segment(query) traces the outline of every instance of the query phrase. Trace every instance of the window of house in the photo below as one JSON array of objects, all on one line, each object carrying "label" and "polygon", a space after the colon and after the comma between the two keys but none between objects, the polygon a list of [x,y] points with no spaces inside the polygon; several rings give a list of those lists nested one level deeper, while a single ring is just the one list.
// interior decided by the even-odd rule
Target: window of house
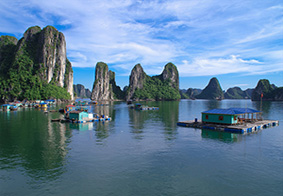
[{"label": "window of house", "polygon": [[219,120],[223,120],[223,116],[219,116]]},{"label": "window of house", "polygon": [[208,119],[208,115],[207,116],[206,114],[205,119]]}]

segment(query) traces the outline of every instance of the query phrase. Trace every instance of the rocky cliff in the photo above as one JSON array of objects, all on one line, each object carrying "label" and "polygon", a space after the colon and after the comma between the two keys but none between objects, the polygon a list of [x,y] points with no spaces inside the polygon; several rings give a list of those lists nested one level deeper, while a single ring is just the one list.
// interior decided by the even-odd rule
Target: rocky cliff
[{"label": "rocky cliff", "polygon": [[283,87],[277,87],[273,84],[270,84],[269,80],[265,79],[261,79],[257,84],[257,85],[252,94],[252,98],[251,96],[252,101],[260,101],[262,96],[262,100],[279,101],[283,101]]},{"label": "rocky cliff", "polygon": [[[9,99],[20,98],[18,99],[30,98],[28,99],[37,98],[45,98],[45,96],[56,97],[52,95],[52,91],[55,92],[53,87],[46,85],[48,84],[55,85],[59,87],[65,88],[73,99],[73,73],[71,64],[68,60],[66,54],[66,43],[64,35],[52,26],[48,26],[43,29],[37,26],[31,27],[25,32],[23,37],[17,43],[13,51],[10,51],[10,62],[5,62],[1,56],[1,67],[8,71],[5,77],[1,78],[3,84],[6,80],[13,84],[22,84],[21,86],[15,85],[6,85],[6,89],[12,90],[9,96],[4,95]],[[35,83],[43,83],[37,88]],[[0,42],[3,42],[3,36],[1,36]],[[44,87],[46,87],[48,93],[45,93]],[[2,87],[2,94],[5,90]],[[28,85],[35,84],[31,87]]]},{"label": "rocky cliff", "polygon": [[131,72],[129,84],[129,88],[128,88],[126,96],[126,100],[129,100],[133,98],[134,93],[136,90],[137,89],[142,89],[143,87],[143,85],[147,76],[142,67],[140,64],[136,64],[132,70]]},{"label": "rocky cliff", "polygon": [[176,66],[172,63],[167,63],[169,64],[166,64],[162,73],[160,77],[162,78],[162,81],[168,81],[170,86],[171,86],[176,89],[179,90],[179,74]]},{"label": "rocky cliff", "polygon": [[121,94],[122,92],[120,88],[121,87],[116,86],[115,77],[115,73],[111,71],[108,70],[108,66],[107,64],[102,62],[98,62],[96,66],[95,73],[95,80],[93,86],[91,97],[92,100],[100,101],[103,100],[115,100],[119,99],[124,98]]},{"label": "rocky cliff", "polygon": [[195,97],[198,99],[223,99],[224,97],[224,95],[221,87],[217,78],[215,77],[213,77],[209,82],[209,83],[205,88],[200,94]]},{"label": "rocky cliff", "polygon": [[74,93],[77,98],[90,98],[91,96],[91,91],[89,89],[85,89],[85,87],[81,84],[75,84],[77,85],[73,85]]},{"label": "rocky cliff", "polygon": [[175,65],[171,63],[168,63],[163,70],[162,74],[155,76],[149,77],[143,70],[140,64],[135,65],[131,73],[130,78],[129,86],[126,93],[126,100],[134,99],[137,100],[176,100],[181,98],[179,91],[179,76],[178,71]]},{"label": "rocky cliff", "polygon": [[115,76],[115,72],[114,72],[110,70],[109,73],[109,78],[110,94],[110,100],[124,100],[125,98],[125,92],[122,91],[120,87],[116,85]]}]

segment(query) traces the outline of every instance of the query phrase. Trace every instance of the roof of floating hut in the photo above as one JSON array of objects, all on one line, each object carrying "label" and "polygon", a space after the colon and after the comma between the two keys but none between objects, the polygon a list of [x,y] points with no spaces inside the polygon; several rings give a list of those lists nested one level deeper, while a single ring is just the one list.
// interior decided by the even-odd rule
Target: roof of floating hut
[{"label": "roof of floating hut", "polygon": [[261,111],[259,111],[249,108],[229,108],[227,109],[214,109],[202,112],[202,113],[213,114],[218,114],[235,115],[239,114],[252,113],[261,113]]},{"label": "roof of floating hut", "polygon": [[78,114],[84,112],[86,111],[79,111],[76,110],[69,112],[73,114],[76,113]]},{"label": "roof of floating hut", "polygon": [[228,108],[233,110],[236,111],[243,113],[261,113],[261,111],[256,110],[249,108]]},{"label": "roof of floating hut", "polygon": [[67,107],[77,107],[74,105],[66,105],[68,106],[64,106]]}]

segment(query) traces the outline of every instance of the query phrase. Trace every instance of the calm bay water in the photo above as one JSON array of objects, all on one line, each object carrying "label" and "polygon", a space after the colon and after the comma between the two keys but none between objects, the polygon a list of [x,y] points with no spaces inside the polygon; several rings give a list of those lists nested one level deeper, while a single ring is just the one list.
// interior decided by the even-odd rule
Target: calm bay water
[{"label": "calm bay water", "polygon": [[[0,112],[0,195],[108,195],[163,195],[248,195],[283,195],[283,124],[283,102],[264,102],[262,106],[264,119],[270,119],[279,120],[279,126],[262,130],[256,133],[245,135],[241,135],[181,127],[176,126],[177,121],[200,119],[201,112],[212,108],[248,107],[260,110],[260,103],[247,100],[228,100],[218,101],[196,100],[183,100],[174,102],[147,102],[146,105],[160,107],[160,111],[138,111],[132,110],[123,102],[117,102],[104,106],[96,106],[92,111],[111,116],[113,121],[102,123],[72,124],[50,123],[51,119],[61,117],[60,113],[50,113],[46,114],[40,110],[24,108],[16,112]],[[59,105],[51,109],[59,109]]]}]

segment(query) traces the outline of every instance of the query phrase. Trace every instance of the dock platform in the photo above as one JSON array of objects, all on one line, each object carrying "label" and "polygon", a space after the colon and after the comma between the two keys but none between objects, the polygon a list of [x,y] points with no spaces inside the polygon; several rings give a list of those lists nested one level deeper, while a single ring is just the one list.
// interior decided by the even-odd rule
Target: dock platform
[{"label": "dock platform", "polygon": [[111,117],[107,117],[109,118],[90,118],[82,120],[66,119],[52,119],[51,122],[55,122],[68,123],[84,123],[91,122],[106,121],[111,121]]},{"label": "dock platform", "polygon": [[177,125],[179,126],[196,128],[205,129],[216,130],[233,133],[238,133],[242,134],[246,133],[255,132],[262,129],[279,125],[279,121],[277,120],[260,120],[262,121],[250,122],[249,122],[241,124],[232,125],[214,124],[205,123],[201,122],[189,121],[178,122]]}]

